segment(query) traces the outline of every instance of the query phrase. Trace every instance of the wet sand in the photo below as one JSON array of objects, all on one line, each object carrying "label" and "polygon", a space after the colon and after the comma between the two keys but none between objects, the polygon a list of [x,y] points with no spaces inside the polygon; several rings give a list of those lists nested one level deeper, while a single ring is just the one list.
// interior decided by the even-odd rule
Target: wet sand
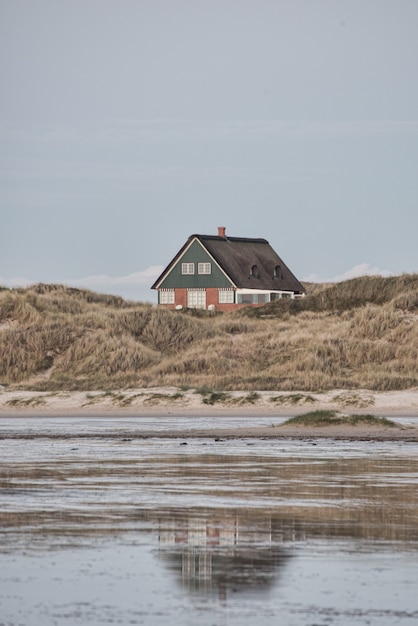
[{"label": "wet sand", "polygon": [[[210,626],[224,624],[231,626],[277,626],[278,621],[289,626],[323,625],[416,626],[418,615],[415,584],[418,576],[418,444],[406,442],[337,441],[317,438],[311,441],[258,439],[202,440],[148,439],[125,438],[125,433],[141,430],[139,424],[160,429],[171,421],[181,434],[188,418],[36,418],[0,419],[0,427],[14,438],[0,441],[0,481],[2,485],[0,515],[0,596],[2,623],[32,626],[101,626],[105,624],[146,624],[150,626]],[[231,426],[240,418],[227,418],[218,421]],[[247,418],[247,423],[257,423],[257,418]],[[210,420],[200,419],[201,427]]]},{"label": "wet sand", "polygon": [[[0,552],[1,556],[0,595],[3,623],[33,626],[101,626],[109,623],[178,626],[225,624],[232,626],[276,626],[279,615],[283,624],[298,626],[313,624],[389,626],[411,626],[417,623],[416,581],[418,576],[418,443],[407,441],[346,441],[333,438],[226,438],[232,433],[279,431],[270,417],[125,416],[109,416],[5,417],[0,418]],[[224,430],[225,438],[210,438],[215,423]],[[414,418],[402,418],[401,424],[414,423]],[[157,436],[147,438],[146,430]],[[286,419],[275,417],[277,424]]]}]

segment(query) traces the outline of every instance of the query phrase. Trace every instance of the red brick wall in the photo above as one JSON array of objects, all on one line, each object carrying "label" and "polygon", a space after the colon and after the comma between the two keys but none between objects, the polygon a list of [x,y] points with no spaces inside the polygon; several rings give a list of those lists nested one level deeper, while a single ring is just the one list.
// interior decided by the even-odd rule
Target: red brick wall
[{"label": "red brick wall", "polygon": [[174,308],[180,304],[183,308],[187,308],[187,289],[185,288],[177,288],[179,289],[175,289],[175,304]]},{"label": "red brick wall", "polygon": [[[244,307],[253,306],[263,306],[260,304],[239,304],[229,303],[219,304],[218,299],[218,288],[206,288],[206,308],[213,304],[218,311],[231,312]],[[160,307],[173,310],[180,305],[184,308],[187,308],[187,288],[179,288],[175,290],[175,304],[159,304]]]},{"label": "red brick wall", "polygon": [[219,308],[218,299],[218,289],[216,288],[207,288],[206,291],[206,307],[207,309],[210,305],[214,305],[217,309]]}]

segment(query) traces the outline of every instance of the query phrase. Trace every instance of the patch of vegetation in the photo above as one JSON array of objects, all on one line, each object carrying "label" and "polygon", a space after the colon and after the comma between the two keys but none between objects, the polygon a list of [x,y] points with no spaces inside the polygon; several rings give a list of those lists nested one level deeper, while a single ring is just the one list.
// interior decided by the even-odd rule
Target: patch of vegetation
[{"label": "patch of vegetation", "polygon": [[227,394],[225,392],[217,391],[211,391],[208,396],[205,396],[202,400],[203,403],[209,405],[213,405],[216,403],[220,402],[224,402],[231,397]]},{"label": "patch of vegetation", "polygon": [[317,410],[293,417],[285,421],[282,425],[297,425],[320,426],[333,424],[338,423],[337,415],[337,411],[331,410]]},{"label": "patch of vegetation", "polygon": [[240,406],[248,404],[255,404],[260,398],[260,394],[256,392],[250,392],[244,396],[233,396],[226,394],[222,401],[229,405],[236,405]]},{"label": "patch of vegetation", "polygon": [[285,395],[274,396],[270,398],[270,402],[281,404],[291,404],[295,405],[309,403],[313,403],[317,402],[317,399],[310,395],[300,394],[287,394]]},{"label": "patch of vegetation", "polygon": [[371,415],[351,415],[345,416],[340,414],[334,410],[319,410],[292,417],[282,424],[282,426],[290,425],[313,426],[317,427],[322,426],[348,425],[353,426],[365,425],[370,426],[375,426],[396,427],[397,425],[392,421],[386,418],[378,417]]},{"label": "patch of vegetation", "polygon": [[221,391],[214,390],[204,386],[195,390],[195,392],[203,396],[202,402],[207,405],[213,405],[219,402],[230,405],[237,405],[254,404],[259,400],[260,396],[258,393],[253,391],[244,396],[235,397],[228,393]]},{"label": "patch of vegetation", "polygon": [[177,401],[183,398],[183,394],[178,392],[173,394],[153,393],[147,396],[144,401],[144,404],[153,405],[157,404],[171,400]]},{"label": "patch of vegetation", "polygon": [[354,406],[360,408],[365,408],[374,404],[374,398],[370,395],[365,396],[364,394],[361,395],[355,392],[349,391],[351,392],[346,392],[333,396],[333,402],[340,404],[342,406]]},{"label": "patch of vegetation", "polygon": [[393,421],[383,417],[378,417],[368,414],[362,415],[358,415],[354,414],[348,416],[347,420],[349,424],[354,426],[359,425],[369,425],[373,426],[375,425],[379,426],[394,427],[398,427],[398,425]]},{"label": "patch of vegetation", "polygon": [[95,404],[96,404],[109,394],[107,392],[105,393],[87,393],[85,397],[86,397],[86,402],[83,403],[82,406],[89,406]]},{"label": "patch of vegetation", "polygon": [[114,404],[123,407],[131,405],[133,401],[138,394],[134,394],[130,396],[127,396],[121,393],[113,396],[112,400]]},{"label": "patch of vegetation", "polygon": [[243,404],[248,404],[246,403],[254,404],[260,399],[260,395],[255,392],[251,392],[244,397],[240,399],[242,405]]},{"label": "patch of vegetation", "polygon": [[35,397],[27,398],[14,398],[6,402],[7,405],[14,407],[35,407],[47,404],[46,403],[44,397],[40,396]]}]

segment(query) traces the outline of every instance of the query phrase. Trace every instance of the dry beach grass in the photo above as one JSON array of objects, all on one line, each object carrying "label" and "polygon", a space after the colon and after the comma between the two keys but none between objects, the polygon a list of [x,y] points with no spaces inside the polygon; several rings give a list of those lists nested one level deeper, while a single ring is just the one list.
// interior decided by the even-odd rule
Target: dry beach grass
[{"label": "dry beach grass", "polygon": [[9,389],[56,392],[61,391],[110,391],[174,386],[179,390],[204,388],[216,393],[237,391],[308,392],[368,389],[372,391],[408,390],[418,387],[418,274],[390,278],[365,277],[332,285],[307,285],[308,296],[304,299],[278,301],[256,309],[247,308],[235,313],[211,315],[202,311],[165,311],[146,304],[128,302],[120,298],[61,286],[40,284],[26,289],[0,289],[0,384]]}]

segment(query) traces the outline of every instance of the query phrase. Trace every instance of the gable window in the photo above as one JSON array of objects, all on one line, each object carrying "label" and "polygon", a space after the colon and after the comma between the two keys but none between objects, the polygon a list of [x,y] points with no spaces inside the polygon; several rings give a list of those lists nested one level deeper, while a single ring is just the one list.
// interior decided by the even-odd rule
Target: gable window
[{"label": "gable window", "polygon": [[195,272],[195,264],[193,263],[182,263],[181,270],[183,275],[193,275]]},{"label": "gable window", "polygon": [[159,303],[162,304],[174,304],[175,302],[175,294],[174,289],[164,289],[166,290],[161,290],[159,293]]},{"label": "gable window", "polygon": [[219,304],[234,303],[234,294],[233,290],[229,289],[219,289],[218,292],[218,300]]},{"label": "gable window", "polygon": [[200,263],[198,263],[198,274],[202,274],[207,275],[211,274],[211,263],[209,262],[202,263],[204,262]]}]

